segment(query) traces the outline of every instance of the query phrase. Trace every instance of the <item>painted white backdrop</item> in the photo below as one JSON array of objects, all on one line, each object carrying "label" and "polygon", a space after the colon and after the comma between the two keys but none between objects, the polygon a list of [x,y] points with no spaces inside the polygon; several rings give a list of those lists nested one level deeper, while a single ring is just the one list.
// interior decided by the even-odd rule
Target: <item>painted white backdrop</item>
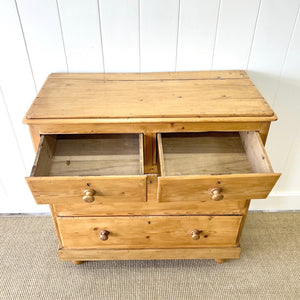
[{"label": "painted white backdrop", "polygon": [[48,206],[36,206],[23,177],[29,174],[34,158],[34,153],[28,129],[22,122],[23,116],[49,73],[56,72],[134,72],[245,69],[279,117],[279,121],[272,124],[266,147],[275,170],[283,173],[282,177],[267,200],[253,200],[250,209],[267,210],[283,210],[300,209],[300,33],[299,0],[98,0],[0,0],[0,125],[1,131],[0,154],[0,213],[48,212]]}]

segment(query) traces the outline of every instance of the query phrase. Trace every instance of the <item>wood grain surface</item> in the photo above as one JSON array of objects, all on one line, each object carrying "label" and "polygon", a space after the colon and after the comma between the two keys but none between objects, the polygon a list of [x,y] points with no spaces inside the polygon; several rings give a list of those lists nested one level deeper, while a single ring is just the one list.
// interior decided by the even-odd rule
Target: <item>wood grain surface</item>
[{"label": "wood grain surface", "polygon": [[125,74],[74,74],[50,75],[26,115],[26,119],[57,119],[62,118],[66,119],[105,118],[125,118],[154,117],[158,118],[173,117],[232,117],[236,116],[253,117],[269,117],[274,115],[272,110],[244,71],[218,71],[216,72],[194,72],[190,73],[183,72],[178,75],[167,73],[160,75],[156,73],[143,75],[135,74],[131,75]]},{"label": "wood grain surface", "polygon": [[[106,217],[102,218],[82,217],[58,217],[57,219],[61,235],[63,247],[75,249],[81,248],[90,249],[109,249],[154,248],[206,247],[215,245],[224,246],[235,246],[239,227],[242,217],[238,216],[155,216],[140,217],[136,216],[134,217]],[[104,241],[99,238],[99,233],[105,229],[109,232],[108,239]],[[192,239],[191,232],[196,229],[200,231],[200,238],[197,240]]]}]

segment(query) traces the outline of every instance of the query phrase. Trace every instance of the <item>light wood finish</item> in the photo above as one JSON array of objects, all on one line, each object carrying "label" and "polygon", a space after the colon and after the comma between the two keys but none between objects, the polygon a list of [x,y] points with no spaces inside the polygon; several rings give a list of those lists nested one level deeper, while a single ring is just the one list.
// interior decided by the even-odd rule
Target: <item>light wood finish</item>
[{"label": "light wood finish", "polygon": [[[251,198],[265,198],[280,175],[274,173],[263,146],[266,140],[271,122],[278,119],[244,71],[205,71],[196,72],[125,74],[50,74],[23,121],[29,125],[31,136],[37,155],[32,174],[27,180],[37,203],[49,203],[60,245],[59,256],[61,260],[68,260],[78,263],[86,260],[161,259],[195,259],[200,258],[215,259],[218,263],[240,256],[239,243]],[[185,134],[191,135],[185,141],[175,138]],[[170,143],[163,144],[168,133],[172,133],[169,138]],[[201,137],[197,143],[192,139],[194,135]],[[104,135],[112,138],[100,139]]]},{"label": "light wood finish", "polygon": [[[236,133],[223,133],[217,132],[215,133],[171,134],[166,134],[162,136],[158,133],[158,148],[160,160],[160,169],[163,169],[162,176],[158,180],[158,198],[160,202],[179,201],[198,201],[212,196],[216,200],[228,199],[232,200],[239,199],[254,199],[266,198],[281,174],[274,173],[260,137],[258,133],[254,132],[240,132],[240,136]],[[213,196],[211,191],[218,191],[218,189],[222,189],[218,195]]]},{"label": "light wood finish", "polygon": [[27,177],[26,180],[29,187],[35,199],[38,204],[55,204],[62,203],[67,204],[85,203],[82,198],[86,189],[91,188],[96,191],[94,204],[95,203],[129,202],[142,202],[146,201],[146,175],[142,175],[138,176],[73,176],[69,177],[65,176],[59,177]]},{"label": "light wood finish", "polygon": [[63,261],[68,261],[78,259],[85,261],[102,260],[148,260],[171,259],[222,259],[225,257],[228,259],[236,259],[240,257],[241,248],[238,246],[233,247],[213,247],[191,248],[163,249],[128,249],[124,250],[120,249],[117,250],[113,249],[106,250],[94,249],[70,249],[60,248],[58,251],[59,259]]},{"label": "light wood finish", "polygon": [[43,176],[49,169],[51,165],[51,158],[52,158],[56,143],[56,136],[52,136],[48,135],[50,136],[43,136],[41,137],[35,160],[33,166],[31,173],[31,176]]},{"label": "light wood finish", "polygon": [[225,260],[227,259],[215,259],[215,262],[219,264],[221,264],[227,261]]},{"label": "light wood finish", "polygon": [[[27,119],[45,119],[110,118],[179,117],[228,117],[238,115],[242,117],[258,116],[263,117],[269,117],[274,115],[272,110],[248,77],[244,71],[242,78],[233,78],[227,71],[223,71],[215,78],[213,74],[209,76],[186,73],[173,77],[165,73],[167,79],[157,78],[153,75],[140,75],[143,79],[126,74],[112,74],[105,76],[97,74],[75,74],[71,75],[67,74],[57,78],[50,75],[26,115]],[[158,102],[158,95],[163,101]]]},{"label": "light wood finish", "polygon": [[139,165],[140,171],[139,169],[139,174],[144,174],[144,139],[143,134],[139,134]]},{"label": "light wood finish", "polygon": [[[163,176],[203,175],[228,174],[259,173],[269,173],[273,171],[261,140],[258,133],[246,131],[248,132],[240,132],[240,136],[236,133],[213,132],[203,133],[163,134],[165,135],[158,134],[158,151],[163,153],[160,155],[162,167],[165,171]],[[249,149],[255,148],[254,151]]]},{"label": "light wood finish", "polygon": [[242,220],[240,226],[238,235],[237,239],[237,243],[238,241],[239,243],[242,233],[245,223],[247,217],[248,211],[250,204],[250,200],[246,200],[245,206],[244,210],[242,214]]},{"label": "light wood finish", "polygon": [[158,154],[158,158],[160,174],[162,176],[166,176],[165,166],[165,162],[164,151],[163,147],[161,133],[157,134],[157,140]]},{"label": "light wood finish", "polygon": [[62,247],[60,232],[58,226],[57,222],[56,211],[54,205],[50,204],[49,206],[51,214],[55,229],[56,234],[58,239],[59,245],[59,247]]},{"label": "light wood finish", "polygon": [[[49,203],[53,204],[58,203],[70,204],[71,203],[92,202],[101,203],[146,201],[146,176],[137,174],[143,174],[143,136],[129,134],[121,135],[97,135],[93,136],[85,135],[60,136],[42,135],[37,153],[35,162],[32,170],[31,177],[26,178],[28,184],[37,203]],[[90,190],[93,192],[86,192]]]},{"label": "light wood finish", "polygon": [[192,239],[197,240],[201,239],[200,238],[200,234],[204,232],[201,230],[196,229],[191,231],[191,235]]},{"label": "light wood finish", "polygon": [[31,137],[32,142],[35,152],[37,152],[40,141],[40,138],[39,127],[35,125],[28,125]]},{"label": "light wood finish", "polygon": [[75,260],[71,262],[74,263],[72,264],[79,265],[83,263],[84,262],[79,260]]},{"label": "light wood finish", "polygon": [[[107,217],[103,218],[81,217],[58,217],[57,219],[62,239],[63,248],[81,249],[79,248],[91,249],[104,248],[108,249],[167,248],[177,248],[186,247],[190,248],[197,247],[207,247],[216,245],[223,246],[235,246],[239,227],[242,218],[239,216],[167,216],[161,217],[157,216],[137,217],[132,218],[128,217]],[[194,240],[191,235],[191,231],[195,229],[201,230],[201,238]],[[104,230],[109,232],[109,238],[103,242],[99,236]]]},{"label": "light wood finish", "polygon": [[100,240],[104,241],[108,240],[108,237],[110,233],[108,230],[101,230],[99,236]]},{"label": "light wood finish", "polygon": [[[222,129],[222,131],[254,131],[265,132],[265,122],[261,122],[261,118],[254,117],[248,118],[234,117],[230,117],[230,121],[226,118],[178,118],[176,119],[164,118],[122,119],[65,119],[61,120],[57,119],[45,120],[41,119],[31,120],[29,124],[39,124],[29,126],[35,128],[32,133],[35,147],[37,150],[40,137],[40,134],[62,134],[60,133],[71,134],[75,133],[82,134],[111,133],[144,133],[144,161],[146,173],[155,173],[156,165],[152,163],[156,160],[156,134],[160,132],[193,132],[214,131]],[[276,120],[276,117],[270,119],[266,118],[262,120],[269,120],[268,123],[272,120]],[[38,125],[38,130],[35,129]]]},{"label": "light wood finish", "polygon": [[156,215],[158,216],[171,215],[218,215],[229,214],[238,215],[244,213],[246,200],[230,200],[214,201],[209,198],[205,200],[195,201],[194,199],[191,201],[184,201],[184,203],[176,201],[172,202],[157,202],[157,180],[148,178],[147,181],[147,191],[148,195],[147,202],[119,202],[115,201],[103,203],[96,201],[90,204],[82,201],[68,201],[55,204],[56,214],[58,216],[138,216]]},{"label": "light wood finish", "polygon": [[259,132],[263,145],[265,145],[267,138],[270,126],[270,122],[263,122],[261,125],[261,127],[259,131]]},{"label": "light wood finish", "polygon": [[222,188],[218,187],[216,188],[212,188],[210,191],[211,195],[211,199],[214,201],[219,201],[223,199],[224,197],[223,193],[222,192]]},{"label": "light wood finish", "polygon": [[150,174],[154,174],[156,171],[156,166],[155,168],[156,162],[156,134],[152,132],[145,131],[144,134],[144,151],[145,169],[145,173]]},{"label": "light wood finish", "polygon": [[218,202],[229,200],[256,199],[266,198],[277,181],[280,175],[276,173],[272,173],[268,174],[248,174],[226,175],[204,175],[178,176],[158,177],[158,200],[162,202],[183,201],[199,201],[206,200],[211,197],[210,191],[212,188],[221,187],[224,195],[224,199]]},{"label": "light wood finish", "polygon": [[31,176],[88,176],[133,175],[143,174],[143,139],[142,135],[123,134],[109,134],[107,135],[62,135],[52,136],[50,135],[42,136]]},{"label": "light wood finish", "polygon": [[84,189],[83,195],[84,193],[83,200],[84,201],[88,203],[91,203],[95,201],[95,197],[94,196],[96,193],[96,191],[92,189],[86,189],[85,191]]},{"label": "light wood finish", "polygon": [[160,80],[162,79],[167,80],[184,79],[188,80],[193,79],[213,79],[217,80],[228,79],[244,79],[249,77],[244,70],[232,70],[220,71],[216,71],[203,71],[199,72],[195,71],[189,72],[160,72],[138,73],[81,73],[54,73],[50,74],[48,78],[56,78],[58,79],[62,78],[71,79],[71,78],[75,79],[79,77],[83,80],[92,78],[102,80],[118,80],[122,81],[137,80]]},{"label": "light wood finish", "polygon": [[256,132],[252,132],[246,131],[248,132],[240,132],[241,139],[246,152],[250,163],[252,168],[255,173],[268,173],[273,172],[273,169],[261,139],[258,133]]}]

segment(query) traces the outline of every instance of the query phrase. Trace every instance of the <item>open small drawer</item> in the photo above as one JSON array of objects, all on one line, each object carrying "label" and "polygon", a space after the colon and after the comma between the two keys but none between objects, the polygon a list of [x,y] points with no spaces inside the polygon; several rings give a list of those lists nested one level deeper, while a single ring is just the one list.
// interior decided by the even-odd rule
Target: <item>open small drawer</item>
[{"label": "open small drawer", "polygon": [[37,203],[41,204],[48,203],[52,204],[65,203],[89,203],[132,202],[142,202],[146,201],[146,177],[143,170],[144,165],[143,156],[143,134],[110,134],[78,135],[42,135],[33,168],[30,176],[26,180]]},{"label": "open small drawer", "polygon": [[158,179],[158,200],[162,202],[185,201],[205,201],[211,199],[212,201],[229,200],[255,199],[266,198],[281,174],[274,173],[263,144],[258,132],[204,132],[202,133],[174,133],[158,134],[157,139],[158,143],[159,163],[160,171],[161,175]]}]

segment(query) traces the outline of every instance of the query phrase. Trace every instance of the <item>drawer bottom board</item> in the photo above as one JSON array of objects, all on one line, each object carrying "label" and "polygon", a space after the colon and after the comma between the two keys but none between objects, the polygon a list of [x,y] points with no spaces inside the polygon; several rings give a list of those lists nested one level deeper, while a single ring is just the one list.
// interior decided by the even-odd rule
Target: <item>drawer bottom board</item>
[{"label": "drawer bottom board", "polygon": [[[57,221],[63,248],[78,249],[123,249],[170,248],[191,248],[221,246],[235,246],[237,242],[237,238],[242,216],[137,216],[132,217],[57,217]],[[101,232],[107,231],[107,235],[105,240],[101,239]],[[195,235],[192,233],[198,231]]]}]

